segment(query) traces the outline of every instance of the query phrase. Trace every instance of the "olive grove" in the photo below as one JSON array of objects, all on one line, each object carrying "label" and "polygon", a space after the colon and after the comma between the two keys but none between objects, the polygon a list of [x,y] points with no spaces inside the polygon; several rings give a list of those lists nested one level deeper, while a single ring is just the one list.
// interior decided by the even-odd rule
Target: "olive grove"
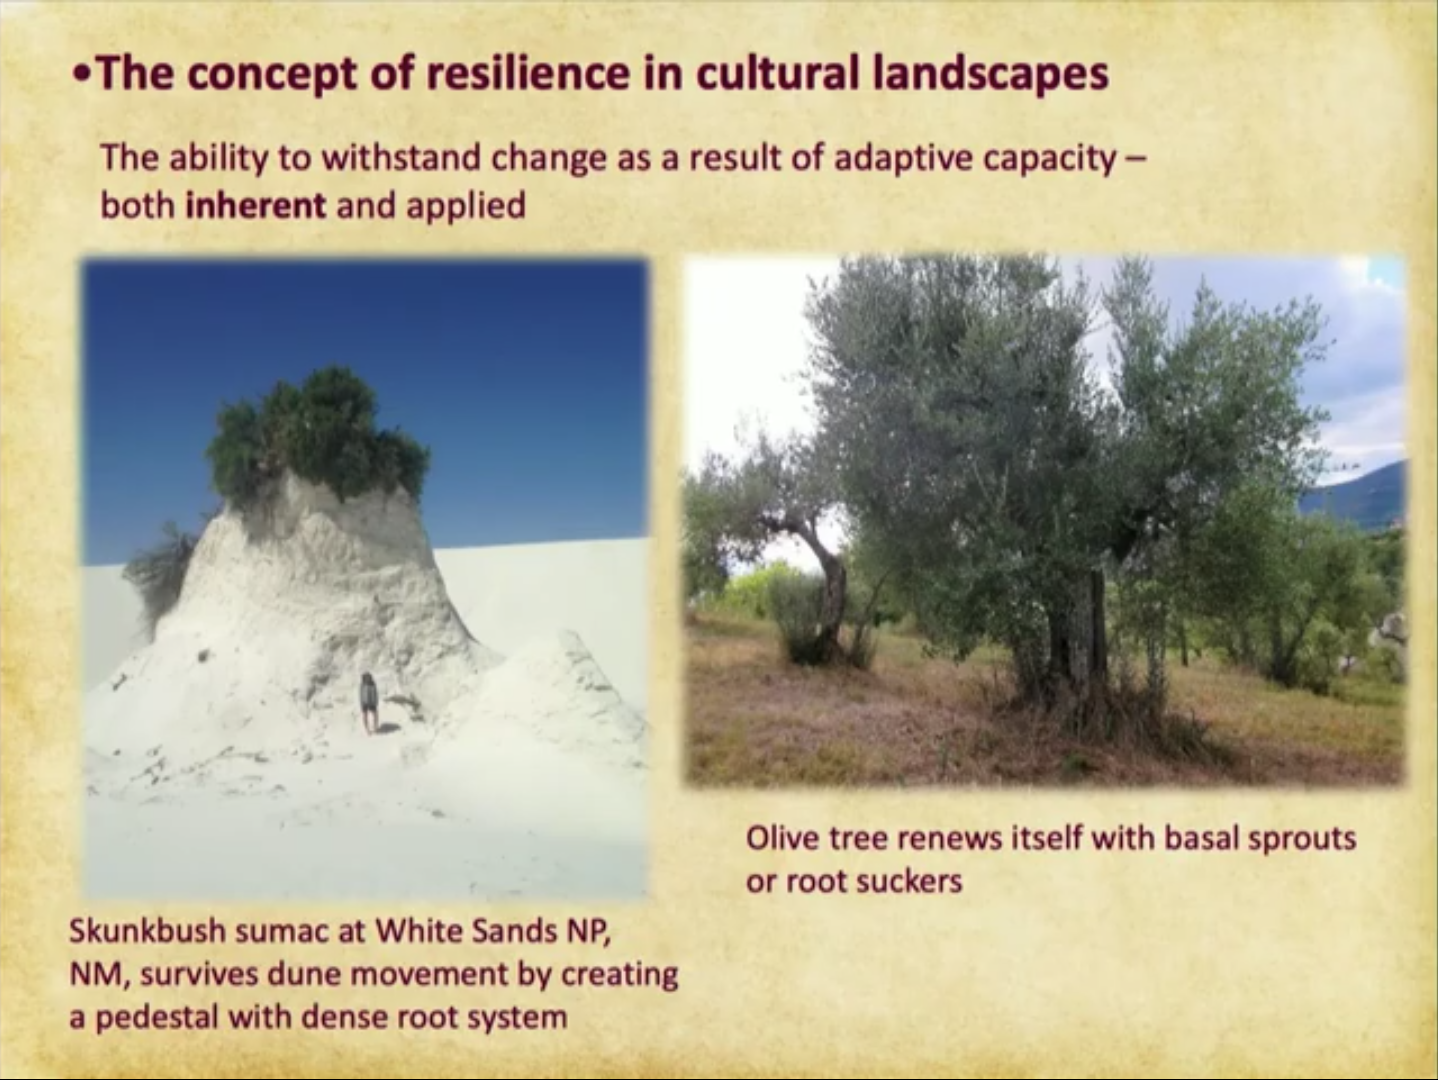
[{"label": "olive grove", "polygon": [[[1057,260],[1038,256],[867,256],[843,260],[833,278],[812,284],[806,315],[813,339],[807,372],[814,433],[782,444],[761,436],[733,460],[714,457],[686,480],[686,572],[692,590],[723,587],[725,565],[754,558],[779,533],[804,539],[823,570],[822,601],[814,631],[816,661],[832,662],[847,604],[848,555],[819,543],[814,524],[820,513],[838,511],[862,547],[866,576],[885,581],[937,649],[962,659],[984,641],[1002,646],[1010,660],[1016,700],[1055,718],[1076,735],[1162,734],[1169,647],[1200,633],[1228,657],[1286,685],[1321,683],[1304,665],[1325,664],[1394,597],[1393,581],[1373,568],[1364,539],[1328,520],[1299,517],[1296,503],[1326,466],[1317,435],[1327,413],[1303,402],[1301,378],[1325,357],[1324,315],[1314,302],[1297,300],[1269,311],[1219,299],[1205,284],[1180,319],[1159,300],[1146,259],[1121,258],[1104,286],[1064,278]],[[1099,328],[1110,338],[1106,357],[1090,355]]]}]

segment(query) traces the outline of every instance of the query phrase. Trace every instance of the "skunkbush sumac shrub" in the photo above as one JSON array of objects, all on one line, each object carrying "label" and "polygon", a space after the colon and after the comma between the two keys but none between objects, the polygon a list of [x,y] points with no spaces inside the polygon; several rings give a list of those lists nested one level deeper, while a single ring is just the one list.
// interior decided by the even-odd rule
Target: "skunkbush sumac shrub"
[{"label": "skunkbush sumac shrub", "polygon": [[326,486],[342,501],[377,489],[392,492],[401,487],[418,501],[430,463],[430,450],[399,429],[376,428],[377,403],[374,391],[347,367],[331,366],[313,371],[299,387],[281,381],[257,404],[246,401],[223,405],[217,418],[217,433],[207,449],[214,489],[233,505],[243,510],[263,499],[286,470],[307,481]]},{"label": "skunkbush sumac shrub", "polygon": [[166,522],[162,528],[163,538],[150,547],[139,552],[125,566],[123,577],[137,590],[142,602],[142,621],[147,638],[153,640],[159,620],[172,609],[179,600],[191,558],[199,539],[195,534],[181,531],[174,522]]}]

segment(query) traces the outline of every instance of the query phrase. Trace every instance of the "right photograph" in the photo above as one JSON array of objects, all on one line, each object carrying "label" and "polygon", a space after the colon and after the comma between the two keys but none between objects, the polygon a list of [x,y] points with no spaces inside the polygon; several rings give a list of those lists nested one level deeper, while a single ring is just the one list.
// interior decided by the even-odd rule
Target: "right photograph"
[{"label": "right photograph", "polygon": [[682,486],[687,781],[694,787],[734,787],[1376,787],[1404,781],[1407,674],[1405,277],[1402,260],[1382,256],[1284,257],[948,253],[690,258],[685,267],[685,459]]}]

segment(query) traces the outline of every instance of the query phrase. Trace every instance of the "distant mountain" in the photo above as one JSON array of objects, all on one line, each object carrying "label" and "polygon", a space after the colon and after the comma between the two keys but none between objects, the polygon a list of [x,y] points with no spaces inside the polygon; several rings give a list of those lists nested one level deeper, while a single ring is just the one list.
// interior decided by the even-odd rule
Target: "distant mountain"
[{"label": "distant mountain", "polygon": [[1367,532],[1388,528],[1395,521],[1402,522],[1406,516],[1405,490],[1407,461],[1402,460],[1380,468],[1355,479],[1314,489],[1300,499],[1299,509],[1302,514],[1326,513],[1333,517],[1350,520]]}]

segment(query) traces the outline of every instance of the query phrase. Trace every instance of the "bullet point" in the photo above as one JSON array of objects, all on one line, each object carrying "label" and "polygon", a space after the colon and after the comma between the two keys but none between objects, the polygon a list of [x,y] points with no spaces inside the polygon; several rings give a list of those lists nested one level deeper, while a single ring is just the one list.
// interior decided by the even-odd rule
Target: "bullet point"
[{"label": "bullet point", "polygon": [[78,63],[73,70],[73,76],[78,81],[87,81],[91,74],[91,69],[86,63]]}]

